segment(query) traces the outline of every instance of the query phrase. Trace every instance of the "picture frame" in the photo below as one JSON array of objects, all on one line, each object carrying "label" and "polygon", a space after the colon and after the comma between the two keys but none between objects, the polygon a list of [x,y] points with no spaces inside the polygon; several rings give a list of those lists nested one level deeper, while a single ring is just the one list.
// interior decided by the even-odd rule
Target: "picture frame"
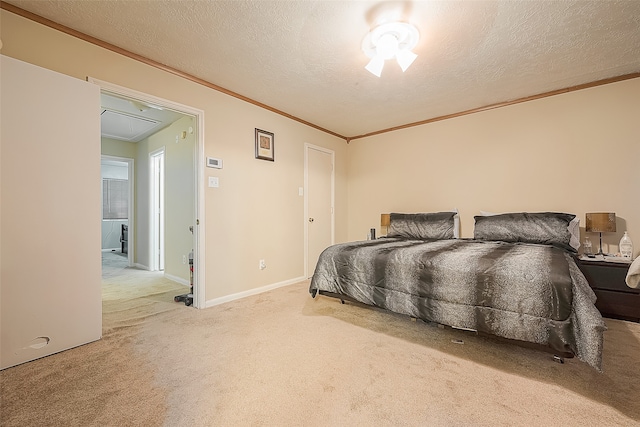
[{"label": "picture frame", "polygon": [[270,161],[274,161],[274,134],[270,132],[255,128],[255,158]]}]

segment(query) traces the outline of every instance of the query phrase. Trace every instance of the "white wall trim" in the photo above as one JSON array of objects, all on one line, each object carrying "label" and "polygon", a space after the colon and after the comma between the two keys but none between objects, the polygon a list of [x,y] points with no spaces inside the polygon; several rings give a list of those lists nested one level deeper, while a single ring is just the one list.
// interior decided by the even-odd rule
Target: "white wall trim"
[{"label": "white wall trim", "polygon": [[164,276],[167,279],[182,285],[189,286],[190,286],[190,284],[188,280],[175,276],[168,274],[165,273]]},{"label": "white wall trim", "polygon": [[149,267],[142,264],[136,263],[132,266],[138,269],[144,270],[147,271],[151,271]]},{"label": "white wall trim", "polygon": [[208,300],[206,303],[206,308],[208,308],[225,303],[251,296],[266,292],[271,290],[290,285],[301,282],[306,280],[305,277],[300,277],[292,279],[284,281],[261,287],[252,289],[222,297],[216,298],[212,300]]},{"label": "white wall trim", "polygon": [[[149,189],[148,196],[148,201],[150,208],[148,214],[148,231],[149,235],[148,248],[150,269],[153,271],[164,271],[164,249],[165,241],[164,237],[165,223],[164,219],[165,215],[164,193],[165,177],[165,146],[162,146],[148,154]],[[159,205],[159,219],[155,210]],[[159,167],[156,160],[159,159]]]},{"label": "white wall trim", "polygon": [[194,155],[196,183],[195,212],[194,225],[194,272],[193,276],[194,290],[194,307],[201,309],[206,307],[205,270],[205,209],[205,188],[204,183],[205,177],[204,164],[205,160],[204,151],[205,126],[204,111],[199,109],[157,97],[141,92],[87,76],[87,81],[97,85],[103,90],[118,95],[138,100],[147,103],[151,103],[172,109],[184,114],[194,116],[195,120],[196,140],[196,149]]}]

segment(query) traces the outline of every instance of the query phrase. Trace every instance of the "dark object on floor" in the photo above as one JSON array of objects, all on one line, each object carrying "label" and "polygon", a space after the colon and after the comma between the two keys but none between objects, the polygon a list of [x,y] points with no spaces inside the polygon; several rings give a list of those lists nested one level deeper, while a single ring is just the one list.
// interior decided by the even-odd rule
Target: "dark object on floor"
[{"label": "dark object on floor", "polygon": [[179,295],[174,297],[174,301],[177,302],[183,302],[187,306],[191,306],[193,303],[193,296],[192,291],[191,293]]},{"label": "dark object on floor", "polygon": [[191,306],[193,303],[193,252],[189,252],[189,257],[190,281],[190,293],[175,296],[174,299],[175,302],[184,302],[186,306]]}]

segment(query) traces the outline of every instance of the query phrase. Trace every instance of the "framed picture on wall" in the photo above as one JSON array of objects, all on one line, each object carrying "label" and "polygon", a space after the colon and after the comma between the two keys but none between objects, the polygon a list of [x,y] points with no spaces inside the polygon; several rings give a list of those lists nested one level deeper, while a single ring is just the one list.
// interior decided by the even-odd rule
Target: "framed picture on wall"
[{"label": "framed picture on wall", "polygon": [[274,161],[274,134],[260,129],[255,128],[255,158],[270,161]]}]

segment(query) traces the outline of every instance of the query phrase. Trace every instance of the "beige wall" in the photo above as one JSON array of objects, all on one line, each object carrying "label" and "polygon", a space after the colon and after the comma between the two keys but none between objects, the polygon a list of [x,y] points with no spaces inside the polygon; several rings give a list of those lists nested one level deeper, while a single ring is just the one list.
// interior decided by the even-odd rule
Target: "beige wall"
[{"label": "beige wall", "polygon": [[[207,169],[204,175],[220,177],[220,188],[206,188],[204,201],[205,217],[200,219],[205,228],[206,264],[206,300],[211,300],[302,277],[304,273],[303,198],[298,195],[298,188],[304,185],[304,142],[332,149],[336,152],[336,241],[344,241],[347,236],[347,215],[346,190],[347,144],[342,140],[276,114],[64,34],[2,10],[0,34],[3,54],[81,79],[89,76],[202,110],[205,116],[205,156],[223,158],[224,170]],[[275,133],[275,163],[254,159],[254,127]],[[266,259],[267,269],[261,271],[258,267],[258,259]],[[96,218],[96,228],[101,219]]]},{"label": "beige wall", "polygon": [[615,251],[625,229],[635,241],[634,253],[638,254],[640,247],[640,174],[637,169],[640,159],[640,79],[633,79],[429,124],[350,142],[348,152],[349,239],[362,239],[369,227],[379,227],[379,214],[385,212],[429,212],[459,208],[461,215],[462,237],[473,236],[474,216],[482,210],[497,212],[514,211],[562,211],[578,214],[583,228],[585,212],[616,212],[618,233],[603,235],[603,242],[612,244],[611,251]]},{"label": "beige wall", "polygon": [[101,154],[105,155],[135,159],[136,155],[136,146],[134,143],[103,137],[101,140]]}]

